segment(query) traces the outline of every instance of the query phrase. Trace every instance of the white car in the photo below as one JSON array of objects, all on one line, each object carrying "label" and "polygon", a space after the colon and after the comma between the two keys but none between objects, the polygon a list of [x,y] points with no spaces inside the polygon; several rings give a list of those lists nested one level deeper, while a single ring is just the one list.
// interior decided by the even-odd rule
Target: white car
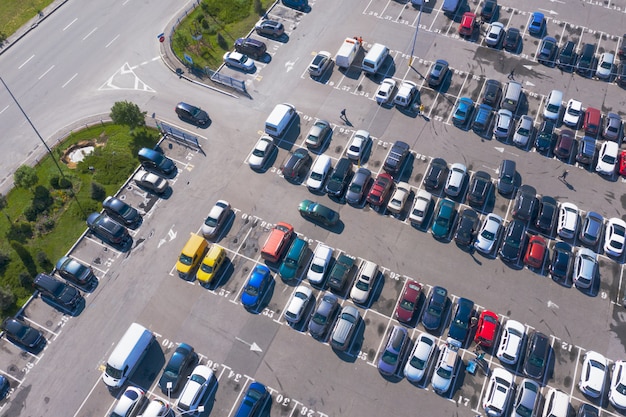
[{"label": "white car", "polygon": [[331,158],[327,155],[324,154],[319,156],[313,165],[309,174],[309,176],[306,182],[307,187],[312,191],[320,191],[323,187],[329,172],[331,168]]},{"label": "white car", "polygon": [[408,380],[414,383],[419,383],[424,376],[429,365],[431,359],[436,349],[436,339],[428,333],[422,333],[417,339],[414,347],[408,359],[404,368],[404,374],[407,379]]},{"label": "white car", "polygon": [[626,361],[617,361],[613,364],[611,382],[609,393],[609,402],[615,407],[622,410],[626,409]]},{"label": "white car", "polygon": [[376,277],[378,274],[378,265],[370,261],[365,261],[361,267],[357,278],[350,292],[350,298],[356,303],[361,304],[365,304],[368,299],[375,282]]},{"label": "white car", "polygon": [[605,236],[604,250],[606,254],[616,257],[620,257],[623,252],[626,239],[626,222],[625,222],[619,218],[612,218],[608,220],[606,227]]},{"label": "white car", "polygon": [[311,76],[316,77],[321,76],[325,72],[332,62],[331,54],[326,51],[320,51],[313,59],[308,67],[308,71]]},{"label": "white car", "polygon": [[586,289],[590,288],[597,273],[598,265],[597,256],[595,252],[587,248],[579,248],[576,255],[573,268],[572,279],[575,286],[579,288]]},{"label": "white car", "polygon": [[460,192],[464,182],[467,171],[466,166],[460,163],[455,163],[451,165],[451,166],[445,186],[444,190],[446,194],[453,197],[458,196]]},{"label": "white car", "polygon": [[489,27],[487,34],[485,38],[485,43],[489,46],[495,47],[499,44],[501,39],[504,32],[504,25],[499,22],[493,22]]},{"label": "white car", "polygon": [[332,257],[333,251],[331,247],[321,244],[315,249],[312,260],[307,273],[307,278],[312,285],[321,285],[324,281],[329,264]]},{"label": "white car", "polygon": [[430,206],[432,202],[432,194],[424,190],[420,190],[417,194],[413,207],[409,215],[409,219],[412,224],[416,226],[421,226],[429,210]]},{"label": "white car", "polygon": [[596,73],[597,78],[606,79],[610,78],[615,57],[613,53],[605,52],[601,54],[597,64]]},{"label": "white car", "polygon": [[347,157],[353,161],[359,161],[362,159],[364,151],[368,144],[370,139],[370,135],[368,131],[362,130],[358,130],[355,134],[346,151]]},{"label": "white car", "polygon": [[498,368],[493,369],[485,394],[483,401],[483,407],[487,415],[491,417],[500,417],[504,415],[513,392],[514,379],[513,374],[503,368],[496,367]]},{"label": "white car", "polygon": [[168,188],[169,184],[167,180],[157,175],[142,168],[135,175],[133,179],[137,185],[141,187],[157,194],[163,194]]},{"label": "white car", "polygon": [[235,68],[240,69],[247,72],[252,72],[255,68],[255,64],[253,60],[247,56],[238,52],[226,52],[223,57],[224,62],[227,66]]},{"label": "white car", "polygon": [[608,363],[606,358],[602,355],[593,351],[589,351],[585,353],[583,363],[580,380],[578,384],[579,389],[585,394],[594,398],[598,398],[602,396],[604,389],[604,385],[608,369]]},{"label": "white car", "polygon": [[143,390],[137,387],[129,386],[124,392],[118,401],[115,407],[112,411],[111,416],[129,416],[136,415],[141,408],[146,398]]},{"label": "white car", "polygon": [[201,231],[205,238],[210,239],[214,238],[218,235],[220,230],[229,218],[231,210],[231,206],[229,202],[225,200],[218,200],[209,213],[202,226]]},{"label": "white car", "polygon": [[582,103],[578,100],[570,99],[567,104],[567,106],[563,118],[563,123],[567,126],[573,128],[577,128],[579,125],[580,119],[583,113],[582,107]]},{"label": "white car", "polygon": [[513,114],[511,111],[504,109],[499,109],[496,116],[496,121],[493,128],[493,134],[496,139],[502,140],[506,140],[510,135],[511,127],[514,123]]},{"label": "white car", "polygon": [[522,347],[525,335],[525,328],[523,324],[517,321],[509,319],[503,327],[503,332],[500,340],[500,344],[496,355],[500,361],[506,364],[513,365],[518,362],[521,347]]},{"label": "white car", "polygon": [[384,104],[388,103],[391,99],[393,95],[396,85],[396,81],[391,78],[387,78],[383,80],[378,89],[375,96],[376,100],[380,104]]},{"label": "white car", "polygon": [[416,83],[409,81],[403,81],[399,87],[396,95],[394,99],[394,103],[398,106],[405,107],[409,105],[413,102],[413,99],[417,90],[417,86]]},{"label": "white car", "polygon": [[204,365],[197,365],[194,369],[188,379],[178,399],[176,407],[179,413],[192,413],[197,410],[202,405],[202,401],[208,399],[207,392],[217,390],[217,380],[212,369]]},{"label": "white car", "polygon": [[503,224],[502,218],[494,213],[489,213],[485,219],[474,243],[474,248],[483,253],[488,254],[492,252],[496,239],[497,239]]},{"label": "white car", "polygon": [[313,297],[312,290],[308,287],[303,285],[299,285],[292,294],[290,299],[284,312],[284,316],[287,322],[293,324],[297,324],[304,317],[304,313],[306,309]]},{"label": "white car", "polygon": [[543,412],[542,417],[567,417],[570,405],[569,402],[569,396],[563,392],[555,388],[551,388],[546,395],[545,400]]},{"label": "white car", "polygon": [[527,115],[523,115],[520,119],[513,137],[513,141],[515,145],[522,148],[526,147],[528,144],[533,131],[533,119]]},{"label": "white car", "polygon": [[168,403],[160,399],[153,399],[148,405],[140,417],[172,417],[173,413]]},{"label": "white car", "polygon": [[441,395],[449,391],[457,371],[458,356],[458,351],[461,347],[461,342],[448,337],[446,342],[440,346],[440,352],[431,379],[431,384],[435,392]]},{"label": "white car", "polygon": [[565,202],[560,205],[558,222],[557,229],[557,234],[563,238],[569,239],[573,238],[576,233],[577,229],[579,213],[577,206],[569,202]]},{"label": "white car", "polygon": [[403,209],[408,197],[410,193],[410,187],[408,183],[404,182],[397,183],[396,189],[391,198],[386,208],[391,212],[395,214],[399,214]]},{"label": "white car", "polygon": [[263,169],[268,159],[274,151],[275,145],[273,140],[270,136],[264,135],[259,139],[252,152],[249,158],[248,163],[251,168],[255,170],[259,170]]},{"label": "white car", "polygon": [[618,158],[619,147],[618,143],[610,141],[606,141],[601,146],[596,167],[596,171],[600,174],[609,176],[614,174]]}]

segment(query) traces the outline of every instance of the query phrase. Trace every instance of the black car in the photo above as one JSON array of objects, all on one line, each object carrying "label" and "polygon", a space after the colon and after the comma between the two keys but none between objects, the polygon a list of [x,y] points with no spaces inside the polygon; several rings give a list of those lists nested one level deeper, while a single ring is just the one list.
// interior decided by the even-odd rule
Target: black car
[{"label": "black car", "polygon": [[208,124],[210,119],[206,111],[203,110],[198,107],[192,105],[184,102],[181,102],[176,105],[175,111],[179,118],[190,123],[195,124],[200,126],[204,126]]},{"label": "black car", "polygon": [[551,197],[547,196],[541,196],[538,214],[535,225],[542,233],[550,234],[553,229],[556,216],[558,211],[557,207],[557,203],[555,199]]},{"label": "black car", "polygon": [[543,380],[548,363],[548,361],[550,350],[550,343],[547,336],[535,330],[529,337],[523,369],[525,375],[531,378],[541,381]]},{"label": "black car", "polygon": [[447,164],[444,159],[438,158],[434,158],[431,162],[423,181],[426,189],[432,190],[440,188],[443,184],[447,176],[447,170],[448,172]]},{"label": "black car", "polygon": [[436,285],[432,290],[422,317],[422,325],[428,330],[433,331],[437,330],[442,325],[443,313],[446,307],[448,297],[448,293],[446,289]]},{"label": "black car", "polygon": [[572,41],[568,41],[559,51],[557,59],[557,64],[560,69],[566,71],[573,71],[577,60],[577,55],[575,50],[576,44]]},{"label": "black car", "polygon": [[620,59],[626,59],[626,34],[624,34],[621,41],[620,46],[620,47],[617,54]]},{"label": "black car", "polygon": [[168,362],[159,381],[159,386],[162,392],[170,397],[173,394],[177,392],[186,376],[184,372],[197,362],[198,356],[193,347],[185,343],[180,343],[171,357]]},{"label": "black car", "polygon": [[591,76],[592,72],[592,68],[594,64],[595,58],[595,54],[596,46],[593,44],[585,44],[582,48],[581,52],[578,58],[576,66],[576,71],[579,75],[584,76]]},{"label": "black car", "polygon": [[4,335],[12,342],[21,348],[28,351],[35,352],[41,350],[45,344],[46,340],[40,331],[30,326],[21,320],[11,317],[4,320],[2,324],[2,330],[4,331]]},{"label": "black car", "polygon": [[103,208],[107,215],[120,224],[133,229],[137,227],[142,222],[142,217],[136,209],[118,198],[109,196],[102,202]]},{"label": "black car", "polygon": [[141,164],[146,170],[151,171],[161,176],[170,177],[176,172],[176,166],[174,162],[158,150],[147,148],[144,147],[138,151],[138,158]]},{"label": "black car", "polygon": [[389,154],[386,159],[383,166],[384,170],[394,177],[397,175],[409,153],[410,148],[408,144],[402,141],[396,141],[392,147]]},{"label": "black car", "polygon": [[511,52],[517,52],[519,48],[521,42],[522,36],[520,30],[516,28],[511,28],[507,30],[506,35],[503,42],[503,47],[506,51]]},{"label": "black car", "polygon": [[33,285],[37,291],[39,291],[41,298],[49,304],[58,309],[64,312],[72,313],[75,312],[83,300],[83,298],[79,290],[70,285],[60,281],[49,275],[43,273],[39,273],[34,280]]},{"label": "black car", "polygon": [[502,86],[500,82],[496,80],[491,79],[486,81],[482,97],[482,103],[490,106],[493,108],[497,108],[501,100],[502,90]]},{"label": "black car", "polygon": [[555,123],[551,120],[544,120],[542,123],[535,139],[535,146],[538,152],[545,152],[549,151],[552,147],[553,142],[555,137],[554,133]]},{"label": "black car", "polygon": [[321,298],[315,310],[311,315],[308,326],[308,330],[313,337],[317,339],[323,339],[327,334],[334,322],[334,320],[340,308],[339,299],[333,294],[327,291]]},{"label": "black car", "polygon": [[87,224],[90,230],[104,240],[105,240],[114,245],[123,245],[131,239],[130,235],[125,227],[119,224],[105,214],[94,212],[87,217]]},{"label": "black car", "polygon": [[454,237],[455,242],[460,246],[470,248],[476,236],[480,223],[478,214],[471,208],[464,209],[460,218],[458,224]]},{"label": "black car", "polygon": [[553,249],[549,272],[553,280],[563,285],[567,285],[567,280],[569,276],[573,258],[572,246],[565,242],[557,242]]},{"label": "black car", "polygon": [[259,35],[277,38],[284,34],[284,25],[280,22],[272,20],[262,20],[255,26],[255,30]]},{"label": "black car", "polygon": [[555,38],[547,36],[548,37],[543,38],[542,42],[540,46],[538,55],[537,60],[541,63],[549,67],[554,67],[556,63],[556,57],[558,50],[557,42]]},{"label": "black car", "polygon": [[281,167],[284,178],[289,181],[296,182],[302,179],[307,173],[312,162],[312,158],[307,150],[303,148],[300,148],[289,154],[283,163],[282,167]]},{"label": "black car", "polygon": [[480,15],[482,18],[484,22],[491,22],[491,21],[496,13],[498,7],[497,0],[486,0],[483,4],[482,9],[481,7]]},{"label": "black car", "polygon": [[526,236],[526,227],[524,222],[520,220],[512,220],[507,226],[499,252],[500,257],[506,262],[515,263],[519,261],[523,249]]},{"label": "black car", "polygon": [[584,404],[581,404],[576,415],[576,417],[598,417],[599,415],[599,409],[592,405],[587,403],[582,403]]},{"label": "black car", "polygon": [[330,176],[325,188],[327,193],[331,196],[341,198],[343,195],[352,176],[352,161],[346,158],[341,158],[337,163],[331,175]]},{"label": "black car", "polygon": [[84,291],[89,292],[93,291],[97,285],[98,281],[91,267],[87,266],[68,256],[63,256],[58,260],[55,268],[60,276],[79,288]]},{"label": "black car", "polygon": [[258,59],[264,56],[266,52],[266,44],[263,42],[256,39],[250,38],[238,38],[235,42],[234,47],[236,51],[242,54]]},{"label": "black car", "polygon": [[449,328],[448,336],[462,343],[463,345],[469,331],[470,324],[474,311],[474,302],[468,299],[460,298],[455,303],[454,310]]},{"label": "black car", "polygon": [[516,165],[515,161],[504,159],[500,164],[498,177],[497,188],[499,193],[506,196],[512,194],[515,188]]},{"label": "black car", "polygon": [[517,192],[512,212],[513,219],[518,219],[526,222],[530,221],[534,218],[536,210],[536,191],[533,187],[526,185],[522,185]]},{"label": "black car", "polygon": [[616,83],[621,87],[626,87],[626,63],[622,62],[618,65]]},{"label": "black car", "polygon": [[468,204],[477,207],[482,207],[485,203],[488,197],[492,187],[491,176],[487,172],[481,171],[477,171],[473,176],[468,195]]}]

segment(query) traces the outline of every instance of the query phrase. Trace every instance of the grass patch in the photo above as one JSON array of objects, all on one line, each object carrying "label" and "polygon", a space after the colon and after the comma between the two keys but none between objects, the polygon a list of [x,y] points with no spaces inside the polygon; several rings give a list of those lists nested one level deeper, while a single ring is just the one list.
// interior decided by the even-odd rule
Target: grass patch
[{"label": "grass patch", "polygon": [[0,2],[0,33],[7,37],[13,34],[22,26],[46,7],[51,4],[53,0],[5,0]]},{"label": "grass patch", "polygon": [[[154,147],[158,140],[158,132],[152,129],[140,128],[131,133],[126,126],[103,124],[71,134],[66,140],[52,151],[66,178],[71,181],[71,186],[66,188],[58,186],[60,174],[49,154],[34,168],[39,182],[30,189],[14,188],[6,197],[7,204],[0,214],[0,242],[0,260],[9,258],[4,263],[0,262],[0,289],[9,289],[15,297],[13,304],[2,303],[3,315],[12,314],[29,298],[33,291],[30,283],[37,272],[49,272],[58,258],[64,255],[86,228],[85,217],[92,212],[101,210],[101,202],[91,199],[91,182],[96,182],[105,188],[107,195],[113,195],[138,165],[137,152],[142,147]],[[26,220],[25,211],[33,202],[33,191],[38,185],[48,189],[53,200],[51,206],[33,221]],[[67,148],[78,144],[93,144],[96,150],[73,168],[59,161]]]},{"label": "grass patch", "polygon": [[244,36],[249,32],[264,13],[274,2],[273,0],[204,0],[198,7],[187,16],[175,30],[172,41],[172,48],[179,59],[184,62],[184,54],[192,56],[195,67],[217,69],[222,63],[222,58],[225,52],[233,49],[233,45],[236,39]]}]

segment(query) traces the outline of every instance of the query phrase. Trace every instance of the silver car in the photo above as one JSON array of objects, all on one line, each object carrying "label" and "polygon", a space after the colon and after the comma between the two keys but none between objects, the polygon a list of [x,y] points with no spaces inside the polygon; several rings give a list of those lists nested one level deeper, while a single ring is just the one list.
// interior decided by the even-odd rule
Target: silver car
[{"label": "silver car", "polygon": [[573,283],[579,288],[587,289],[591,287],[598,267],[597,257],[594,251],[587,248],[580,248],[577,253],[574,264]]},{"label": "silver car", "polygon": [[495,242],[499,234],[503,224],[502,218],[496,214],[490,213],[485,219],[474,244],[475,249],[476,249],[483,253],[488,254],[492,252]]},{"label": "silver car", "polygon": [[514,417],[526,417],[535,415],[535,410],[537,406],[539,398],[539,385],[530,379],[524,379],[518,387],[517,394],[515,399],[511,416]]},{"label": "silver car", "polygon": [[454,163],[451,167],[445,186],[444,190],[446,194],[452,197],[458,196],[460,192],[464,182],[467,171],[466,166],[460,163]]},{"label": "silver car", "polygon": [[360,204],[363,199],[364,195],[367,190],[367,186],[370,181],[371,177],[371,172],[366,168],[362,167],[357,170],[350,183],[347,190],[346,195],[346,200],[349,204],[356,205]]},{"label": "silver car", "polygon": [[309,74],[313,77],[318,77],[322,75],[329,67],[332,63],[332,59],[330,53],[326,51],[320,51],[313,59],[310,64],[308,68]]},{"label": "silver car", "polygon": [[533,131],[533,119],[527,115],[523,115],[520,119],[513,137],[513,141],[515,145],[521,148],[525,148],[528,144]]},{"label": "silver car", "polygon": [[342,309],[334,328],[331,336],[330,343],[332,347],[341,351],[345,351],[348,350],[352,343],[352,339],[360,320],[360,315],[358,309],[351,305],[346,305]]}]

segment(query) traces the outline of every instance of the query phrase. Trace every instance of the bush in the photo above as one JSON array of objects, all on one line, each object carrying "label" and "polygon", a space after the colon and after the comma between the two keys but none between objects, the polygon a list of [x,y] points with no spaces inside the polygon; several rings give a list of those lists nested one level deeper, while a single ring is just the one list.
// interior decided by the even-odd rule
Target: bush
[{"label": "bush", "polygon": [[9,264],[11,260],[10,256],[6,253],[4,252],[0,252],[0,270],[4,270]]},{"label": "bush", "polygon": [[62,177],[59,181],[59,188],[62,189],[68,189],[72,187],[72,182],[68,179],[66,177]]},{"label": "bush", "polygon": [[102,202],[106,196],[106,191],[104,187],[96,182],[92,181],[91,183],[91,187],[90,196],[93,200]]},{"label": "bush", "polygon": [[24,243],[33,236],[33,232],[31,224],[26,222],[18,222],[20,223],[15,223],[11,225],[9,230],[6,235],[7,240],[19,242]]},{"label": "bush", "polygon": [[25,208],[23,212],[24,217],[30,222],[34,222],[37,218],[39,213],[37,209],[33,206],[32,205],[30,206]]},{"label": "bush", "polygon": [[36,256],[36,260],[38,265],[44,270],[46,271],[50,271],[54,268],[53,267],[50,260],[47,255],[44,251],[39,251]]},{"label": "bush", "polygon": [[27,272],[21,272],[18,277],[21,286],[25,288],[31,288],[33,284],[34,280],[32,276]]},{"label": "bush", "polygon": [[0,287],[0,311],[4,312],[10,309],[15,305],[16,297],[11,288],[7,285],[8,286]]},{"label": "bush", "polygon": [[254,10],[257,15],[262,16],[265,14],[265,9],[264,9],[260,0],[254,0],[253,4]]},{"label": "bush", "polygon": [[131,130],[137,127],[145,125],[145,118],[146,112],[142,112],[137,104],[126,101],[121,102],[117,102],[112,106],[110,116],[114,123],[128,126]]},{"label": "bush", "polygon": [[27,165],[21,165],[15,172],[13,177],[14,179],[14,183],[16,187],[28,189],[35,185],[38,181],[38,177],[34,168]]},{"label": "bush", "polygon": [[39,222],[36,227],[38,233],[42,235],[47,233],[54,229],[55,224],[55,220],[54,219],[50,217],[46,217]]},{"label": "bush", "polygon": [[39,184],[34,191],[34,195],[32,203],[32,207],[36,210],[38,214],[47,211],[52,205],[54,201],[51,195],[49,190],[45,187]]},{"label": "bush", "polygon": [[50,178],[49,182],[51,187],[55,189],[60,189],[59,182],[60,177],[58,175],[54,175]]}]

